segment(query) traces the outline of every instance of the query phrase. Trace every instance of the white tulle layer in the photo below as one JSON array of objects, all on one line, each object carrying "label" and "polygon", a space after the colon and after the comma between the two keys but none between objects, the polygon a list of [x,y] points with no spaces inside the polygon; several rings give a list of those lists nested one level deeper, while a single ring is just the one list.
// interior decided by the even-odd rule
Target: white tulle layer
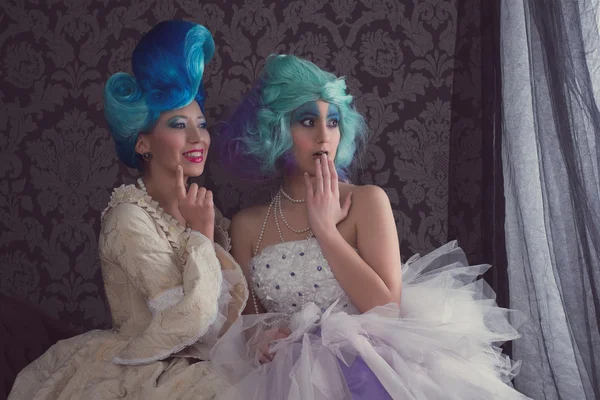
[{"label": "white tulle layer", "polygon": [[[335,303],[324,313],[313,303],[291,317],[278,314],[247,315],[239,318],[211,351],[212,364],[233,385],[221,398],[240,399],[374,399],[381,398],[404,399],[527,399],[510,386],[510,381],[518,371],[519,362],[514,364],[496,346],[519,336],[514,325],[522,321],[522,315],[496,306],[493,290],[479,277],[489,266],[468,266],[463,251],[453,241],[424,257],[411,259],[402,269],[403,289],[401,306],[389,304],[359,315],[351,315],[338,311]],[[274,326],[289,326],[293,332],[289,337],[273,342],[270,350],[276,353],[272,362],[262,365],[257,360],[256,349],[265,332]]]}]

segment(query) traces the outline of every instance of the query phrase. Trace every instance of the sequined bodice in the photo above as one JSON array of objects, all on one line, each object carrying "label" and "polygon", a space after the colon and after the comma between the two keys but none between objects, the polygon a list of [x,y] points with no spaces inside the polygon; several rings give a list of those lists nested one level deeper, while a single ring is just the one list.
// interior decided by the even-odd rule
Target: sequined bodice
[{"label": "sequined bodice", "polygon": [[291,314],[301,310],[306,303],[313,302],[324,312],[329,306],[339,299],[335,309],[353,314],[358,312],[336,280],[323,255],[318,242],[314,237],[310,239],[280,243],[269,246],[253,258],[250,264],[251,275],[254,292],[268,312],[279,312]]}]

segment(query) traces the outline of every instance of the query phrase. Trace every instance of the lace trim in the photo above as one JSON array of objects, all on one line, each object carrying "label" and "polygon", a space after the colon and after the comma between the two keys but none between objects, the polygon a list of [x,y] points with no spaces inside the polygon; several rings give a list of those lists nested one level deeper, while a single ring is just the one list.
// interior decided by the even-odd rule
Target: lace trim
[{"label": "lace trim", "polygon": [[220,226],[216,225],[215,224],[214,240],[215,244],[221,243],[222,245],[221,247],[228,253],[231,249],[231,239],[226,231],[223,230]]},{"label": "lace trim", "polygon": [[238,313],[238,318],[242,313],[243,311],[246,307],[248,299],[249,288],[248,287],[247,281],[243,272],[241,268],[237,262],[233,257],[228,251],[225,251],[223,247],[216,243],[215,242],[215,247],[217,247],[223,250],[224,250],[224,255],[232,261],[236,267],[238,273],[240,273],[242,277],[241,281],[245,290],[245,296]]},{"label": "lace trim", "polygon": [[110,210],[118,205],[122,203],[137,203],[138,200],[143,197],[144,193],[133,185],[121,185],[113,190],[111,197],[107,206],[101,213],[102,220]]},{"label": "lace trim", "polygon": [[163,231],[172,247],[179,250],[180,246],[177,239],[186,229],[180,225],[176,219],[164,211],[157,201],[155,201],[145,192],[133,185],[122,185],[119,187],[115,188],[112,194],[108,205],[102,213],[102,219],[113,208],[120,204],[124,203],[135,204],[147,211],[160,227]]},{"label": "lace trim", "polygon": [[184,297],[184,291],[182,285],[167,290],[161,293],[148,301],[147,303],[153,316],[159,311],[165,310],[175,305]]},{"label": "lace trim", "polygon": [[[154,356],[138,359],[124,359],[120,357],[114,357],[112,360],[113,363],[123,365],[143,365],[148,364],[165,359],[166,358],[173,354],[183,350],[184,348],[188,347],[197,342],[208,332],[210,328],[215,322],[219,314],[218,301],[213,304],[216,309],[213,316],[209,319],[204,327],[194,336],[169,350],[160,353]],[[219,268],[219,273],[215,274],[216,276],[217,293],[221,293],[223,282],[223,275],[221,270]]]},{"label": "lace trim", "polygon": [[[101,214],[102,219],[113,208],[122,203],[127,203],[136,204],[147,211],[162,229],[173,248],[181,249],[177,239],[185,232],[189,233],[190,230],[182,226],[177,219],[164,211],[157,201],[153,200],[151,196],[131,183],[130,185],[122,185],[114,189],[107,207],[103,211]],[[219,210],[216,210],[215,223],[215,242],[220,242],[227,253],[231,248],[231,239],[227,231],[229,220],[224,217]],[[184,254],[179,256],[183,260]]]},{"label": "lace trim", "polygon": [[228,230],[230,225],[230,221],[222,215],[222,213],[215,207],[215,223],[214,242],[220,244],[224,249],[228,253],[231,249],[231,238],[229,237]]}]

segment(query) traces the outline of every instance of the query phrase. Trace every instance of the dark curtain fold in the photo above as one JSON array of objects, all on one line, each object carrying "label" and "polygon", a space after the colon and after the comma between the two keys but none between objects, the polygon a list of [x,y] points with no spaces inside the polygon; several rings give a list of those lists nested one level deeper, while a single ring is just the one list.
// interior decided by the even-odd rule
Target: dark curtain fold
[{"label": "dark curtain fold", "polygon": [[456,239],[467,253],[470,263],[475,264],[487,263],[492,265],[484,277],[497,294],[499,306],[508,307],[508,294],[507,267],[504,234],[504,215],[505,211],[501,151],[501,80],[499,59],[500,3],[481,0],[459,0],[457,4],[457,27],[452,104],[452,127],[450,133],[449,187],[449,240]]}]

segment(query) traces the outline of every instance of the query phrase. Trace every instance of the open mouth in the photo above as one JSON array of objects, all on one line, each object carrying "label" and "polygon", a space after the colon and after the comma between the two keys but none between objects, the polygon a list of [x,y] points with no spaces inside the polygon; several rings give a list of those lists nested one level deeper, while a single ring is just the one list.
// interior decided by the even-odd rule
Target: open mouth
[{"label": "open mouth", "polygon": [[203,161],[204,157],[204,149],[196,149],[182,154],[185,159],[191,162],[196,163],[200,163]]},{"label": "open mouth", "polygon": [[313,158],[321,157],[324,154],[328,156],[329,154],[329,152],[325,150],[321,150],[323,151],[320,151],[313,153]]}]

